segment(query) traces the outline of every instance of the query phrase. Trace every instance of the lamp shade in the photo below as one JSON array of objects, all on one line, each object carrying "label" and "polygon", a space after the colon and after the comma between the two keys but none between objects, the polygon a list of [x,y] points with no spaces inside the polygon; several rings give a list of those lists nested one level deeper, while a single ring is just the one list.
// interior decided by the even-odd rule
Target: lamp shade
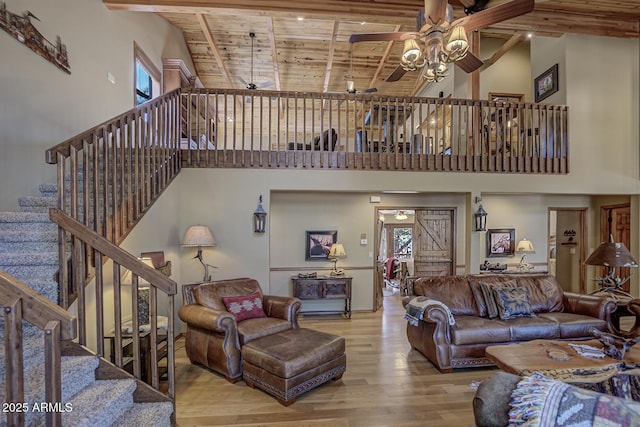
[{"label": "lamp shade", "polygon": [[[121,285],[128,286],[132,286],[132,275],[131,270],[125,269],[121,275],[121,279],[120,281]],[[149,282],[138,275],[138,284],[139,288],[149,288]],[[152,259],[147,257],[143,257],[138,259],[148,266],[155,269]]]},{"label": "lamp shade", "polygon": [[637,263],[624,244],[620,242],[605,242],[595,249],[593,253],[589,256],[585,262],[586,265],[613,267],[638,267]]},{"label": "lamp shade", "polygon": [[333,243],[331,247],[328,256],[329,259],[347,258],[347,255],[343,245],[340,243]]},{"label": "lamp shade", "polygon": [[194,225],[189,227],[182,240],[181,246],[192,247],[212,247],[216,246],[216,242],[210,230],[207,226],[201,225]]},{"label": "lamp shade", "polygon": [[468,50],[469,45],[465,29],[462,25],[458,25],[451,30],[451,35],[445,49],[449,50],[447,59],[451,62],[456,61],[460,59],[465,56]]},{"label": "lamp shade", "polygon": [[533,244],[532,246],[532,242],[524,238],[517,243],[516,247],[515,252],[519,254],[530,254],[535,253],[535,250]]}]

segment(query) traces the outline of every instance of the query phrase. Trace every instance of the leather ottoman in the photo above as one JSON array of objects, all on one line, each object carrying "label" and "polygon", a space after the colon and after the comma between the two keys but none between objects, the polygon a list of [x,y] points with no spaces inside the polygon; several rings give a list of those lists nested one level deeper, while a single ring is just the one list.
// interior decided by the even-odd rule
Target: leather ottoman
[{"label": "leather ottoman", "polygon": [[243,370],[243,378],[249,387],[256,387],[274,396],[282,404],[287,406],[293,403],[298,396],[332,379],[337,380],[341,378],[346,369],[345,343],[344,338],[338,336],[304,328],[289,330],[254,340],[248,343],[242,347]]}]

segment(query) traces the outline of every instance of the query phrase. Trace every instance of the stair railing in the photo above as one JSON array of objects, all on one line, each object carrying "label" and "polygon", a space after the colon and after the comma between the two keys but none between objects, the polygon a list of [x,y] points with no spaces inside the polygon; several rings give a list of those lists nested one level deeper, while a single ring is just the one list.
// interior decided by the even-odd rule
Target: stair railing
[{"label": "stair railing", "polygon": [[[61,143],[47,150],[46,163],[57,165],[57,176],[58,196],[57,208],[115,244],[121,243],[135,225],[180,171],[181,164],[179,146],[180,134],[179,125],[180,106],[179,89],[139,106]],[[67,309],[81,289],[91,277],[91,270],[87,270],[88,276],[79,281],[69,280],[74,267],[68,264],[68,244],[61,231],[58,236],[59,244],[59,263],[60,305]],[[73,235],[69,244],[74,245]]]},{"label": "stair railing", "polygon": [[[77,319],[68,312],[39,294],[19,280],[0,270],[0,304],[4,310],[5,397],[5,403],[23,405],[25,401],[24,393],[23,319],[44,331],[45,401],[53,403],[62,402],[61,369],[61,341],[73,340],[77,335]],[[6,412],[7,425],[25,425],[25,412],[20,410]],[[61,411],[47,411],[45,420],[47,426],[61,426]]]},{"label": "stair railing", "polygon": [[[158,367],[159,356],[158,351],[158,290],[167,296],[166,308],[167,322],[167,364],[168,396],[174,403],[175,389],[174,319],[174,297],[177,291],[177,283],[157,270],[149,266],[93,230],[57,208],[50,208],[50,219],[59,226],[65,236],[72,236],[71,264],[77,281],[87,276],[86,272],[93,264],[95,285],[95,317],[96,353],[101,356],[105,356],[105,305],[110,301],[105,301],[105,276],[103,266],[106,259],[113,260],[113,303],[115,364],[122,369],[125,365],[123,353],[123,298],[121,279],[123,275],[122,267],[132,272],[131,301],[131,334],[127,336],[132,340],[133,350],[131,356],[133,376],[142,380],[140,341],[139,306],[138,308],[139,278],[146,280],[149,284],[150,369],[151,385],[155,390],[160,390],[159,384],[160,374]],[[77,300],[78,328],[78,339],[80,344],[86,345],[87,331],[86,301],[84,287],[80,287]]]}]

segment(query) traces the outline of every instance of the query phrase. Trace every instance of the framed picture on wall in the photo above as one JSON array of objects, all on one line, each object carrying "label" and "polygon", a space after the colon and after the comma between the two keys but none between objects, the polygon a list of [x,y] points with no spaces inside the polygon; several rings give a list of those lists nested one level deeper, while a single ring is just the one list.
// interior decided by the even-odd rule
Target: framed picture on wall
[{"label": "framed picture on wall", "polygon": [[515,256],[515,229],[511,228],[506,228],[502,229],[487,229],[487,257],[506,257]]},{"label": "framed picture on wall", "polygon": [[326,231],[306,231],[305,248],[305,261],[326,261],[331,247],[333,243],[337,243],[337,230],[330,230]]},{"label": "framed picture on wall", "polygon": [[558,64],[555,64],[550,68],[534,79],[535,102],[537,103],[543,100],[559,90],[558,87]]}]

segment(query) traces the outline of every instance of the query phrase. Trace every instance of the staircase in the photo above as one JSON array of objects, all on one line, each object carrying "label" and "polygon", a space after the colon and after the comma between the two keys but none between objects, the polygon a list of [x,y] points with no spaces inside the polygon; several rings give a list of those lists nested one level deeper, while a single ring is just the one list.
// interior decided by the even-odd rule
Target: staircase
[{"label": "staircase", "polygon": [[[173,409],[172,401],[149,386],[94,354],[79,344],[67,341],[63,342],[61,366],[62,388],[62,398],[60,403],[45,402],[44,365],[44,332],[32,325],[24,322],[22,345],[24,353],[24,401],[27,405],[24,424],[30,426],[45,425],[45,412],[53,410],[62,412],[62,426],[170,426]],[[0,269],[19,280],[53,303],[58,304],[58,285],[54,278],[58,269],[57,236],[57,226],[49,220],[48,208],[56,206],[57,188],[55,184],[44,184],[39,187],[41,197],[23,197],[19,199],[20,212],[0,212]],[[0,402],[5,402],[5,349],[0,344]],[[4,317],[0,315],[0,333],[4,340]],[[7,425],[6,414],[0,412],[0,426]]]}]

